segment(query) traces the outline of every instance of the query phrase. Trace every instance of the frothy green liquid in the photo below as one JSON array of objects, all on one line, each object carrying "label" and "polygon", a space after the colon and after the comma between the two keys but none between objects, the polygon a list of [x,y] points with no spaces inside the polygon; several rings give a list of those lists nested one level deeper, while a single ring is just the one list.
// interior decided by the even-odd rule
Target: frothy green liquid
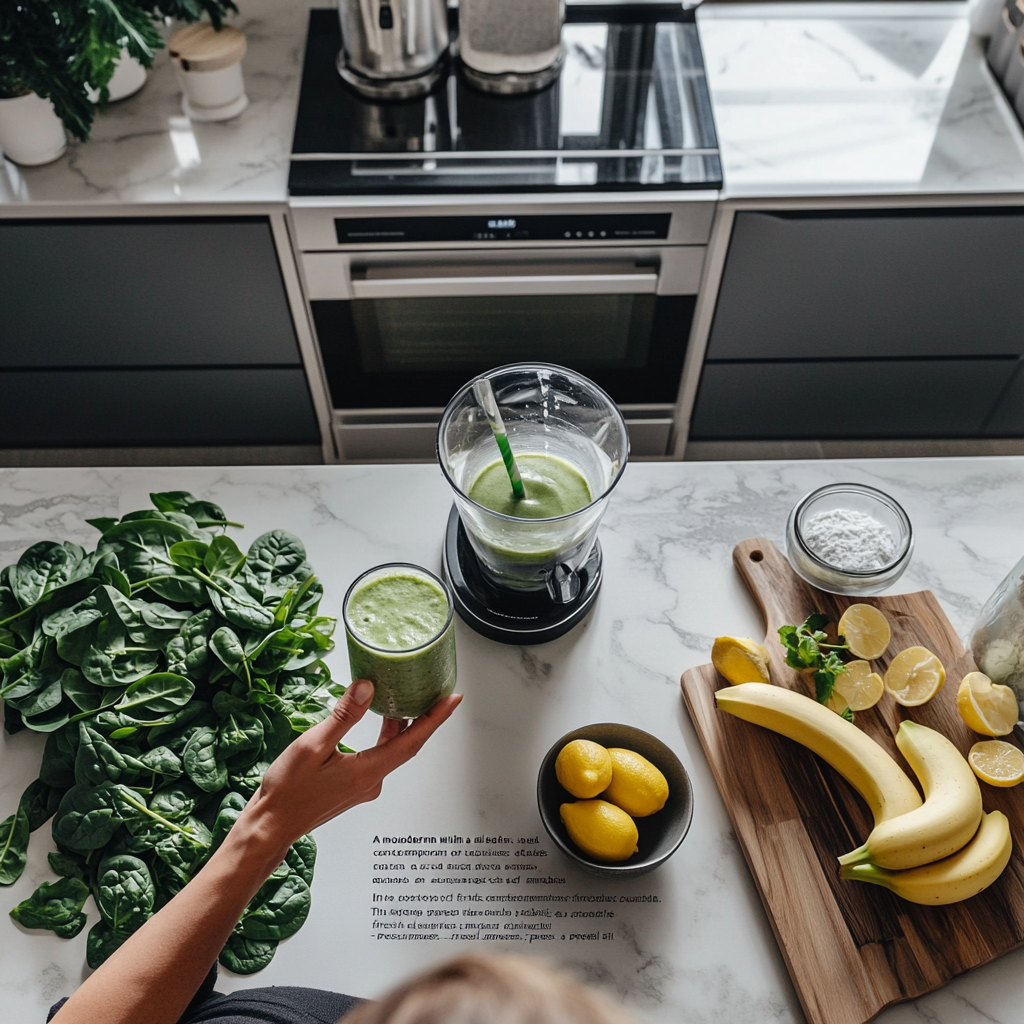
[{"label": "frothy green liquid", "polygon": [[376,647],[396,651],[407,651],[420,646],[436,636],[445,624],[448,616],[448,604],[444,593],[429,581],[409,574],[394,574],[375,579],[351,596],[347,610],[349,623],[359,639]]},{"label": "frothy green liquid", "polygon": [[553,518],[575,512],[591,503],[593,498],[586,479],[566,461],[555,456],[541,453],[527,453],[516,457],[524,485],[526,496],[520,500],[513,495],[508,474],[501,460],[497,460],[483,469],[469,489],[468,496],[477,503],[495,512],[518,518],[541,519]]},{"label": "frothy green liquid", "polygon": [[373,580],[351,595],[345,609],[347,642],[352,679],[368,678],[376,685],[371,709],[379,714],[394,718],[415,718],[453,690],[456,679],[456,656],[453,623],[449,623],[449,604],[444,592],[429,580],[411,573],[395,572]]}]

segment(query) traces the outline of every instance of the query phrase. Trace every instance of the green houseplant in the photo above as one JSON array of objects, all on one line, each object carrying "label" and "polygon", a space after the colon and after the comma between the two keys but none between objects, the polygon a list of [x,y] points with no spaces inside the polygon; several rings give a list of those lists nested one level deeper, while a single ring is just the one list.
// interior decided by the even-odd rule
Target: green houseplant
[{"label": "green houseplant", "polygon": [[218,29],[226,12],[238,10],[232,0],[4,0],[0,5],[0,101],[32,93],[51,102],[58,117],[72,134],[83,141],[88,138],[95,110],[86,93],[89,86],[98,92],[101,106],[109,97],[107,87],[123,49],[145,67],[151,67],[156,50],[164,45],[156,22],[166,17],[192,23],[207,15]]}]

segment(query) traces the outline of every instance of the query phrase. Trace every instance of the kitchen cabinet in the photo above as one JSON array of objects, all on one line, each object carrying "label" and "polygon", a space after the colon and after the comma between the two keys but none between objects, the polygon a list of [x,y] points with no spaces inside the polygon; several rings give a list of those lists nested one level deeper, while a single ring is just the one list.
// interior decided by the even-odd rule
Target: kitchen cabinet
[{"label": "kitchen cabinet", "polygon": [[[981,436],[990,412],[1013,375],[1018,362],[1011,358],[975,360],[913,360],[747,363],[705,364],[690,433],[692,440],[942,438]],[[1016,419],[1024,428],[1024,416]]]},{"label": "kitchen cabinet", "polygon": [[258,445],[313,444],[318,442],[305,373],[301,367],[247,367],[69,370],[64,369],[0,370],[0,391],[5,396],[0,406],[0,435],[6,448],[52,447],[56,448],[146,446]]},{"label": "kitchen cabinet", "polygon": [[689,433],[692,440],[733,439],[947,438],[1024,435],[1024,418],[1009,394],[1000,401],[1024,352],[1024,332],[1020,331],[1018,285],[1024,270],[1024,208],[963,208],[737,211],[734,220]]},{"label": "kitchen cabinet", "polygon": [[4,313],[0,339],[0,373],[5,395],[0,421],[3,447],[234,445],[320,445],[320,436],[269,220],[266,216],[152,217],[0,220],[0,308]]}]

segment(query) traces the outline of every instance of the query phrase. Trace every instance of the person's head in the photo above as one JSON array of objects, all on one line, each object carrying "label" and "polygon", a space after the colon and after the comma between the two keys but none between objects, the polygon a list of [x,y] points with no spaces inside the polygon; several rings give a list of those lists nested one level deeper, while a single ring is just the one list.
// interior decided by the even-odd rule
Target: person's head
[{"label": "person's head", "polygon": [[634,1024],[632,1018],[605,997],[534,961],[522,957],[466,955],[421,974],[395,988],[378,1000],[361,1004],[343,1017],[344,1024]]}]

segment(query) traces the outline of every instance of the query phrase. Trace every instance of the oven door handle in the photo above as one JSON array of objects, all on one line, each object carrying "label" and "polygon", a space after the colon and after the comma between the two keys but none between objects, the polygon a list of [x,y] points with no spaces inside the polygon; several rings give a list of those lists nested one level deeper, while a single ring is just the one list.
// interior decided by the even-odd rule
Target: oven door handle
[{"label": "oven door handle", "polygon": [[657,292],[658,273],[654,271],[632,273],[586,274],[497,275],[390,278],[352,278],[351,285],[353,298],[360,299],[529,295],[608,294],[653,294]]}]

